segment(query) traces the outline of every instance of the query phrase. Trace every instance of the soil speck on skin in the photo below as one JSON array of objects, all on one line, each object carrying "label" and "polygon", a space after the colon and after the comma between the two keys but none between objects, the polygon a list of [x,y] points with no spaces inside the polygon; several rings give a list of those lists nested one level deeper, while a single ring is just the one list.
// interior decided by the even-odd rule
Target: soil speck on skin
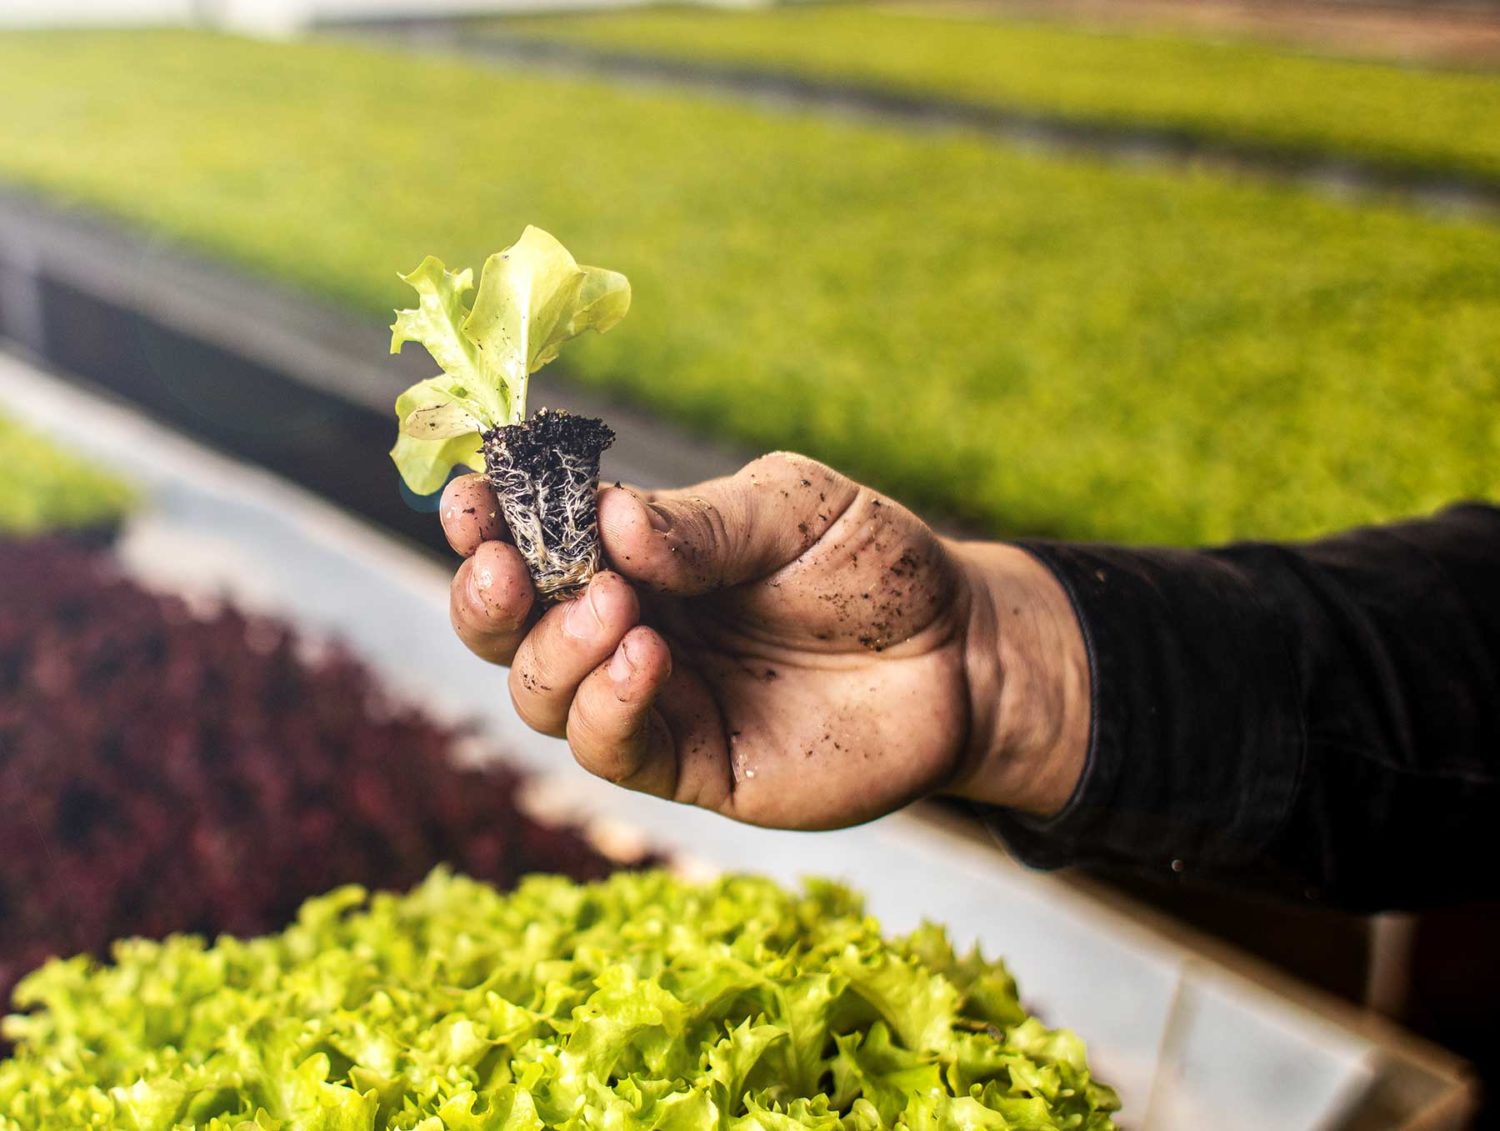
[{"label": "soil speck on skin", "polygon": [[897,562],[890,567],[890,573],[897,578],[904,578],[916,575],[920,564],[916,556],[911,550],[907,549],[903,551]]},{"label": "soil speck on skin", "polygon": [[807,488],[812,486],[811,481],[803,477],[800,481],[802,487]]},{"label": "soil speck on skin", "polygon": [[804,536],[809,535],[810,531],[809,525],[805,522],[799,522],[797,527],[798,531]]},{"label": "soil speck on skin", "polygon": [[465,508],[463,512],[464,514],[472,516],[477,514],[477,508],[472,506],[471,507]]}]

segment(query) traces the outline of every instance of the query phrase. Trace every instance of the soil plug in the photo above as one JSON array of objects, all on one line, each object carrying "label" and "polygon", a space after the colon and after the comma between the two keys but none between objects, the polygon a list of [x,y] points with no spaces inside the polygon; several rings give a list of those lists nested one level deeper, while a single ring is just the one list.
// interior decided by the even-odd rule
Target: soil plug
[{"label": "soil plug", "polygon": [[472,286],[472,271],[449,272],[440,260],[430,256],[403,279],[419,293],[418,307],[397,312],[392,339],[393,354],[408,340],[422,343],[444,372],[407,389],[395,402],[400,434],[391,455],[408,487],[420,495],[441,490],[455,465],[484,471],[496,491],[506,522],[544,601],[564,598],[585,585],[602,563],[595,504],[601,452],[614,440],[604,421],[543,409],[527,420],[526,397],[530,375],[557,356],[561,345],[586,330],[608,331],[628,313],[631,294],[628,280],[616,272],[579,265],[555,237],[529,226],[516,243],[486,260],[472,306],[464,298]]}]

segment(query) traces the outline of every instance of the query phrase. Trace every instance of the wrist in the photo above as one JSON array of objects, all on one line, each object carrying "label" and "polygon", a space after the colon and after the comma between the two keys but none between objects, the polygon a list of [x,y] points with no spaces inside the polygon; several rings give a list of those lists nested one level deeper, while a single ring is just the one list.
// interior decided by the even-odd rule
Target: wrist
[{"label": "wrist", "polygon": [[971,731],[961,774],[947,792],[969,800],[1015,809],[1041,818],[1060,812],[1075,790],[1087,759],[1091,720],[1091,676],[1083,632],[1068,595],[1051,571],[1024,549],[997,543],[964,543],[951,546],[970,592],[964,659],[970,702]]}]

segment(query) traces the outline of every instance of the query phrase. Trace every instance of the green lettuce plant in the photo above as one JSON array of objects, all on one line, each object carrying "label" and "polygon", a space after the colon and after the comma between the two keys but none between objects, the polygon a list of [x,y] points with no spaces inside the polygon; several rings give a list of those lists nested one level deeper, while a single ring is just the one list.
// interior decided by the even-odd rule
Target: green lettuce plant
[{"label": "green lettuce plant", "polygon": [[0,415],[0,536],[29,536],[62,531],[104,531],[116,525],[136,502],[135,493],[128,485],[75,456],[67,454],[41,436]]},{"label": "green lettuce plant", "polygon": [[418,307],[399,311],[392,332],[392,353],[411,340],[424,346],[444,372],[407,389],[396,401],[399,435],[391,454],[406,484],[417,494],[439,491],[456,464],[485,471],[495,488],[511,532],[543,597],[562,596],[586,583],[600,564],[595,504],[599,458],[614,436],[602,421],[546,410],[527,420],[527,388],[531,374],[556,358],[562,344],[586,330],[608,331],[627,314],[632,296],[627,279],[614,271],[579,265],[556,238],[529,225],[516,243],[486,259],[472,306],[464,300],[473,283],[470,269],[453,272],[431,255],[403,279],[418,292]]},{"label": "green lettuce plant", "polygon": [[5,1030],[18,1052],[0,1067],[0,1128],[258,1131],[539,1131],[550,1128],[632,1131],[824,1131],[1032,1129],[1111,1130],[1116,1095],[1092,1079],[1079,1038],[1028,1017],[1003,964],[954,952],[941,930],[930,925],[890,942],[847,889],[811,882],[800,894],[748,876],[693,886],[661,872],[623,874],[593,885],[535,876],[510,895],[438,870],[409,895],[374,895],[352,886],[309,902],[283,934],[250,940],[178,938],[118,943],[111,966],[80,958],[52,962],[23,981]]}]

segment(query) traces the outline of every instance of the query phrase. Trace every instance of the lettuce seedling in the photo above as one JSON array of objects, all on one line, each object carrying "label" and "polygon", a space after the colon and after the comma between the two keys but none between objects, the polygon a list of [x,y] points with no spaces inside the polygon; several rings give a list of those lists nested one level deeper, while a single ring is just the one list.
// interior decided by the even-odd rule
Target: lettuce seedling
[{"label": "lettuce seedling", "polygon": [[579,265],[561,243],[544,231],[529,225],[516,243],[486,260],[472,306],[464,300],[473,283],[470,269],[453,272],[431,255],[403,279],[419,293],[416,308],[398,311],[392,330],[392,353],[411,340],[424,346],[444,372],[407,389],[395,402],[400,433],[391,455],[407,486],[420,495],[440,490],[455,465],[484,471],[496,491],[504,518],[543,599],[560,599],[582,587],[600,566],[600,552],[595,501],[600,455],[613,441],[613,432],[600,420],[545,409],[526,419],[529,375],[557,357],[561,344],[589,329],[605,333],[627,314],[632,296],[628,280],[617,272]]}]

